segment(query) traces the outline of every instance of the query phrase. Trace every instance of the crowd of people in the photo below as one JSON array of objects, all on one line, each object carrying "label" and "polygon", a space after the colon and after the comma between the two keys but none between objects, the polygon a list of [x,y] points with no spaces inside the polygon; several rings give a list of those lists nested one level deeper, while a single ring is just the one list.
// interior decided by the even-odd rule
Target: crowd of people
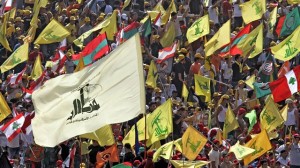
[{"label": "crowd of people", "polygon": [[[45,81],[63,74],[69,74],[74,72],[76,65],[72,59],[72,54],[82,51],[72,42],[113,14],[114,10],[118,10],[117,24],[119,30],[134,22],[141,24],[141,20],[148,15],[149,11],[154,11],[156,6],[160,4],[162,9],[167,10],[171,3],[175,3],[176,11],[171,12],[169,20],[159,27],[153,24],[151,34],[143,39],[142,53],[144,65],[145,82],[146,81],[151,62],[158,59],[160,50],[164,49],[161,40],[171,25],[175,25],[175,40],[177,49],[172,59],[156,64],[158,77],[155,86],[145,85],[146,95],[147,114],[152,113],[158,107],[169,99],[172,99],[173,117],[173,133],[166,139],[160,141],[161,145],[181,137],[190,124],[194,127],[209,140],[195,160],[210,162],[202,167],[218,168],[249,167],[274,167],[279,168],[288,167],[295,168],[300,167],[299,122],[300,93],[296,93],[286,100],[276,103],[277,107],[281,110],[287,105],[287,115],[284,122],[276,130],[278,135],[270,139],[272,146],[270,150],[254,160],[248,165],[244,165],[243,160],[238,160],[229,148],[238,142],[243,145],[250,141],[255,134],[259,134],[262,130],[260,123],[260,115],[266,104],[266,96],[257,99],[255,90],[246,82],[254,74],[256,82],[262,82],[261,75],[264,71],[264,66],[270,53],[274,64],[268,75],[273,77],[266,82],[270,82],[277,79],[279,70],[283,66],[284,62],[274,58],[269,48],[281,42],[285,38],[279,38],[275,31],[270,32],[268,23],[271,11],[278,7],[277,19],[288,14],[295,8],[299,8],[299,4],[290,4],[286,1],[266,0],[266,11],[261,19],[251,23],[252,30],[262,22],[264,26],[263,52],[250,60],[247,56],[235,55],[220,55],[221,48],[208,57],[205,53],[205,43],[212,38],[224,23],[231,19],[231,38],[235,37],[246,25],[243,21],[240,5],[250,0],[173,0],[132,0],[126,8],[122,9],[125,2],[121,0],[88,0],[84,1],[68,0],[48,0],[48,4],[40,9],[38,17],[38,26],[36,30],[35,39],[53,18],[55,19],[71,33],[66,39],[66,51],[67,59],[64,64],[65,68],[59,72],[53,72],[52,65],[46,63],[54,58],[57,53],[60,43],[44,44],[30,44],[28,60],[1,75],[1,91],[13,113],[1,122],[1,126],[13,118],[14,114],[19,113],[30,116],[34,111],[34,107],[30,97],[25,91],[32,83],[36,82],[31,75],[35,60],[40,57],[45,73]],[[40,167],[49,168],[66,166],[64,161],[68,159],[71,149],[76,148],[71,167],[95,167],[97,163],[97,153],[104,151],[107,147],[101,146],[97,141],[76,137],[60,144],[53,148],[40,146],[34,143],[33,133],[21,133],[9,142],[4,134],[0,133],[1,154],[7,156],[12,166],[16,168],[23,167]],[[122,141],[135,122],[143,116],[140,116],[127,122],[113,125],[118,131],[114,131],[119,154],[120,162],[130,162],[134,168],[163,168],[172,167],[170,160],[187,160],[181,152],[174,150],[170,159],[161,158],[156,162],[152,161],[153,155],[158,148],[144,146],[145,141],[141,141],[139,150],[135,151],[133,146],[127,143],[123,145]],[[9,18],[5,35],[12,51],[7,50],[4,46],[0,46],[0,64],[2,65],[11,54],[23,44],[29,29],[31,20],[34,13],[34,2],[29,0],[19,0],[14,3],[16,10],[15,16]],[[210,29],[209,34],[189,44],[186,34],[189,27],[199,18],[208,14]],[[221,142],[217,137],[218,132],[223,130],[226,114],[230,106],[240,127],[229,133],[226,139]],[[194,74],[210,78],[210,93],[211,100],[207,101],[205,95],[195,95]],[[258,121],[249,132],[250,122],[246,115],[254,110]],[[98,35],[101,31],[95,31],[85,39],[83,44],[86,45]],[[16,84],[11,82],[12,75],[22,72],[22,80]],[[299,55],[288,61],[291,69],[299,64]],[[115,40],[108,40],[111,51],[119,46],[115,35]],[[189,94],[186,101],[183,97],[183,89],[186,85]],[[105,167],[111,167],[119,163],[107,163]],[[1,25],[2,23],[3,16],[0,16]]]}]

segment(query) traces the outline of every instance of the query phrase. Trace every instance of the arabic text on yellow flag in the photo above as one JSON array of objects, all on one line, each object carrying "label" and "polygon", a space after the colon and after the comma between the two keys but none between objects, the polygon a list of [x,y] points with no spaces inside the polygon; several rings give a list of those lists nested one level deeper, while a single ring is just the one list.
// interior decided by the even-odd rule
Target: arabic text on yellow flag
[{"label": "arabic text on yellow flag", "polygon": [[261,129],[265,129],[269,132],[275,129],[283,123],[284,121],[274,101],[271,96],[268,96],[267,101],[266,99],[266,104],[261,113],[260,114]]},{"label": "arabic text on yellow flag", "polygon": [[280,111],[280,113],[284,121],[287,121],[287,117],[288,105],[285,105]]},{"label": "arabic text on yellow flag", "polygon": [[157,162],[159,157],[162,157],[168,160],[169,160],[172,155],[173,149],[174,141],[170,141],[172,142],[169,142],[165,144],[156,150],[156,151],[153,156],[153,161],[156,162]]},{"label": "arabic text on yellow flag", "polygon": [[82,49],[83,47],[84,38],[85,39],[88,37],[94,32],[108,26],[110,24],[111,20],[114,20],[115,19],[117,15],[117,11],[114,11],[112,15],[108,18],[107,18],[103,21],[91,29],[92,30],[87,31],[80,36],[72,42],[74,43],[74,44]]},{"label": "arabic text on yellow flag", "polygon": [[244,82],[251,88],[254,89],[253,82],[254,84],[255,80],[256,77],[254,73],[252,76],[249,76],[251,77]]},{"label": "arabic text on yellow flag", "polygon": [[101,33],[104,33],[105,32],[107,36],[107,40],[113,41],[114,39],[114,35],[118,32],[117,25],[117,11],[114,11],[110,18],[108,19],[110,20],[108,25],[101,30]]},{"label": "arabic text on yellow flag", "polygon": [[36,58],[31,74],[31,77],[35,80],[37,79],[42,75],[43,71],[41,60],[40,56],[39,54]]},{"label": "arabic text on yellow flag", "polygon": [[277,9],[278,11],[277,5],[272,11],[270,14],[270,16],[268,22],[268,31],[271,33],[273,33],[274,27],[276,23],[277,19]]},{"label": "arabic text on yellow flag", "polygon": [[153,88],[157,87],[156,86],[158,76],[157,72],[157,68],[155,62],[152,60],[150,64],[148,73],[146,81],[146,85],[151,86]]},{"label": "arabic text on yellow flag", "polygon": [[9,45],[9,43],[6,37],[7,26],[7,22],[9,18],[9,12],[6,12],[4,15],[2,22],[3,20],[3,22],[0,28],[0,42],[2,46],[6,49],[10,51],[12,51]]},{"label": "arabic text on yellow flag", "polygon": [[3,95],[2,94],[1,92],[0,94],[0,122],[6,118],[7,116],[11,114],[11,110],[8,105]]},{"label": "arabic text on yellow flag", "polygon": [[226,139],[227,139],[227,137],[228,133],[238,128],[239,126],[239,125],[232,110],[230,106],[228,106],[225,119],[223,130],[223,138]]},{"label": "arabic text on yellow flag", "polygon": [[195,74],[194,76],[195,86],[195,94],[198,95],[202,95],[206,97],[205,100],[205,102],[209,102],[211,100],[210,83],[210,79],[200,75]]},{"label": "arabic text on yellow flag", "polygon": [[[139,141],[145,140],[145,132],[146,132],[146,136],[147,140],[149,137],[148,131],[146,131],[145,130],[145,116],[142,118],[137,122],[138,136]],[[134,146],[135,142],[135,128],[133,125],[128,133],[127,133],[122,142],[124,144],[128,143],[132,146]],[[147,115],[147,119],[149,116],[150,115]]]},{"label": "arabic text on yellow flag", "polygon": [[300,4],[300,0],[287,0],[288,4]]},{"label": "arabic text on yellow flag", "polygon": [[222,26],[218,31],[205,45],[205,52],[206,56],[208,56],[212,55],[215,51],[219,49],[230,42],[230,28],[231,24],[229,19],[227,22],[222,25]]},{"label": "arabic text on yellow flag", "polygon": [[242,39],[238,44],[238,48],[240,48],[243,52],[242,56],[246,56],[247,53],[248,55],[250,51],[250,54],[248,58],[252,58],[256,56],[262,52],[263,50],[263,24],[261,24],[258,26],[247,35],[246,38]]},{"label": "arabic text on yellow flag", "polygon": [[208,164],[210,163],[207,161],[190,161],[174,160],[170,160],[170,161],[175,168],[199,168]]},{"label": "arabic text on yellow flag", "polygon": [[182,152],[184,156],[190,160],[194,160],[205,145],[208,139],[199,132],[192,126],[190,125],[185,132],[182,137],[183,150]]},{"label": "arabic text on yellow flag", "polygon": [[165,103],[161,105],[157,108],[155,110],[153,113],[151,113],[147,119],[147,130],[149,135],[149,139],[151,143],[153,143],[162,139],[163,139],[167,138],[169,134],[173,132],[173,128],[172,109],[172,103],[171,99],[170,99],[165,102]]},{"label": "arabic text on yellow flag", "polygon": [[185,102],[187,102],[187,100],[189,92],[186,85],[184,84],[183,83],[182,93],[182,97],[183,97]]},{"label": "arabic text on yellow flag", "polygon": [[196,20],[187,31],[186,36],[188,40],[189,43],[191,43],[195,41],[201,37],[206,35],[209,34],[210,30],[209,21],[209,16],[207,15],[204,16]]},{"label": "arabic text on yellow flag", "polygon": [[250,23],[251,22],[256,20],[261,19],[266,10],[266,1],[264,0],[250,0],[250,1],[243,3],[240,5],[243,19],[246,24]]},{"label": "arabic text on yellow flag", "polygon": [[167,47],[171,46],[174,42],[174,40],[176,36],[175,32],[176,32],[175,28],[175,24],[172,22],[171,22],[168,28],[161,39],[160,42],[163,47]]},{"label": "arabic text on yellow flag", "polygon": [[83,58],[82,56],[79,60],[78,65],[77,65],[75,70],[73,71],[76,72],[77,72],[81,70],[85,67]]},{"label": "arabic text on yellow flag", "polygon": [[251,148],[240,145],[238,141],[236,144],[230,147],[229,151],[230,152],[228,153],[233,152],[238,160],[242,160],[242,159],[250,154],[252,154],[255,150]]},{"label": "arabic text on yellow flag", "polygon": [[299,42],[300,36],[300,26],[298,26],[298,27],[294,32],[281,42],[277,45],[273,47],[271,47],[271,50],[274,55],[275,58],[283,61],[287,61],[293,58],[299,53],[300,47],[300,40]]},{"label": "arabic text on yellow flag", "polygon": [[87,138],[98,141],[98,143],[102,146],[109,146],[114,144],[115,142],[114,136],[112,130],[111,125],[107,125],[93,132],[80,135],[80,137],[85,138]]},{"label": "arabic text on yellow flag", "polygon": [[60,42],[68,36],[70,35],[70,32],[62,25],[57,21],[54,19],[52,19],[52,20],[44,29],[35,41],[34,43],[37,44],[48,44],[56,42]]},{"label": "arabic text on yellow flag", "polygon": [[251,148],[255,150],[252,154],[249,155],[244,158],[244,165],[247,165],[255,159],[261,156],[265,153],[272,148],[272,146],[268,137],[266,130],[262,130],[261,133],[258,134],[254,137],[248,142],[243,146],[250,148]]},{"label": "arabic text on yellow flag", "polygon": [[17,65],[25,61],[27,61],[28,57],[28,50],[29,44],[27,43],[25,43],[22,45],[12,53],[6,61],[2,64],[0,68],[1,68],[1,73],[3,73],[13,68]]}]

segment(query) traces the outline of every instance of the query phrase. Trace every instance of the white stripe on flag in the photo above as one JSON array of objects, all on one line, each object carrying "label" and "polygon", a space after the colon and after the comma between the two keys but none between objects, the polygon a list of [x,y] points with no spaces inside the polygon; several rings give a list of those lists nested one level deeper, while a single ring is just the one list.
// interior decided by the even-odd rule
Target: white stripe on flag
[{"label": "white stripe on flag", "polygon": [[287,80],[287,83],[291,93],[292,94],[296,93],[298,90],[297,91],[298,86],[297,79],[295,74],[293,70],[291,71],[289,71],[285,76]]}]

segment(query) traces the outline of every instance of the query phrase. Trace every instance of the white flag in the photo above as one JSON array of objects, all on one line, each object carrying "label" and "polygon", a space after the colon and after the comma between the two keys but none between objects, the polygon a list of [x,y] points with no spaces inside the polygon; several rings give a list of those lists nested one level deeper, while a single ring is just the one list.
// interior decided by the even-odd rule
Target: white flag
[{"label": "white flag", "polygon": [[61,142],[78,135],[95,131],[105,125],[127,121],[137,116],[141,113],[145,111],[145,97],[143,69],[140,41],[139,36],[135,35],[108,55],[104,57],[90,66],[78,72],[71,74],[62,75],[50,80],[46,81],[45,84],[33,93],[32,98],[35,109],[35,116],[32,122],[32,128],[35,142],[39,145],[49,147],[53,147]]}]

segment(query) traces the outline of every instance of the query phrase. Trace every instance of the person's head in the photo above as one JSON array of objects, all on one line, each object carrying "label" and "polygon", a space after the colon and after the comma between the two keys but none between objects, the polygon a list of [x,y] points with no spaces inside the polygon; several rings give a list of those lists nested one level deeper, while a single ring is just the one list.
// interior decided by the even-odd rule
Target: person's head
[{"label": "person's head", "polygon": [[136,12],[131,12],[130,15],[131,21],[137,21],[138,19],[138,13]]},{"label": "person's head", "polygon": [[76,17],[75,16],[71,16],[70,19],[70,24],[73,25],[74,25],[76,21]]},{"label": "person's head", "polygon": [[239,88],[244,88],[245,86],[245,81],[243,80],[239,80],[238,83]]},{"label": "person's head", "polygon": [[121,142],[117,142],[117,148],[119,155],[121,153],[123,148],[123,144]]},{"label": "person's head", "polygon": [[241,118],[246,114],[246,110],[244,108],[240,108],[238,111],[238,117],[242,117]]},{"label": "person's head", "polygon": [[293,139],[294,143],[298,144],[299,143],[300,135],[296,133],[296,134],[293,135]]},{"label": "person's head", "polygon": [[177,18],[177,13],[176,12],[172,12],[171,14],[171,18],[174,22]]},{"label": "person's head", "polygon": [[149,111],[152,112],[157,108],[157,105],[155,101],[153,101],[149,103]]},{"label": "person's head", "polygon": [[35,44],[34,47],[34,51],[38,52],[40,49],[40,45],[39,44]]},{"label": "person's head", "polygon": [[294,107],[294,103],[292,99],[290,98],[289,98],[285,100],[285,102],[288,106],[289,108],[293,108]]},{"label": "person's head", "polygon": [[124,146],[125,148],[125,152],[130,152],[131,150],[131,145],[128,143],[127,142]]},{"label": "person's head", "polygon": [[95,146],[99,146],[99,145],[98,141],[94,140],[92,140],[92,145]]},{"label": "person's head", "polygon": [[178,93],[175,89],[172,93],[172,97],[175,98],[178,96]]},{"label": "person's head", "polygon": [[262,159],[260,162],[262,168],[267,168],[268,167],[268,163],[266,159]]},{"label": "person's head", "polygon": [[286,158],[288,155],[288,151],[287,150],[283,150],[280,152],[280,156],[284,158]]},{"label": "person's head", "polygon": [[241,62],[242,61],[242,57],[238,54],[236,56],[235,54],[235,59],[237,62]]},{"label": "person's head", "polygon": [[220,103],[221,105],[226,106],[228,104],[229,100],[229,96],[226,94],[225,94],[220,98],[219,102],[220,101],[219,105]]},{"label": "person's head", "polygon": [[181,53],[178,57],[179,62],[183,64],[185,63],[185,56],[182,54]]},{"label": "person's head", "polygon": [[204,58],[202,57],[200,53],[196,53],[194,58],[194,62],[200,63]]},{"label": "person's head", "polygon": [[218,151],[220,143],[219,140],[215,139],[214,141],[213,139],[213,143],[212,147],[214,151]]}]

